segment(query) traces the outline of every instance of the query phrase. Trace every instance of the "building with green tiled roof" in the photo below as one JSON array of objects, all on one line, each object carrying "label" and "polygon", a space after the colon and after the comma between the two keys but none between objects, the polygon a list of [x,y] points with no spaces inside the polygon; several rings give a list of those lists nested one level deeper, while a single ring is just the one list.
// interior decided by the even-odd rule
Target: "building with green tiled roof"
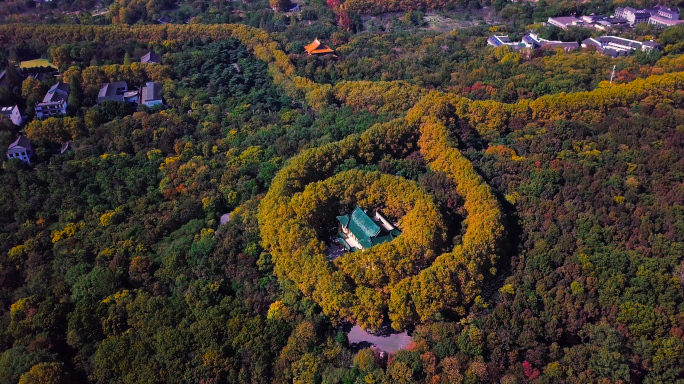
[{"label": "building with green tiled roof", "polygon": [[348,245],[352,240],[358,244],[360,249],[365,249],[392,240],[402,233],[393,226],[377,211],[374,216],[378,222],[375,221],[358,206],[350,214],[336,217],[340,224],[340,238],[344,241],[343,246],[349,251],[354,251],[355,247]]}]

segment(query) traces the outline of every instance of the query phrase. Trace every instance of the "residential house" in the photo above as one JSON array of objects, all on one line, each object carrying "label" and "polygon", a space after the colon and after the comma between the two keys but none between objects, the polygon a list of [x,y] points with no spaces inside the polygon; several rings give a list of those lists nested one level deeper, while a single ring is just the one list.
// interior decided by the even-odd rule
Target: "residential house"
[{"label": "residential house", "polygon": [[308,55],[324,55],[335,52],[329,47],[330,46],[324,45],[319,41],[319,39],[315,39],[312,43],[306,46],[305,49]]},{"label": "residential house", "polygon": [[161,56],[157,54],[152,51],[149,51],[148,53],[144,55],[141,59],[141,63],[157,64],[161,64]]},{"label": "residential house", "polygon": [[142,89],[139,103],[150,107],[163,104],[161,95],[162,85],[158,83],[154,82],[147,82],[145,86]]},{"label": "residential house", "polygon": [[570,27],[577,26],[584,26],[585,24],[583,21],[572,16],[568,16],[566,17],[548,17],[548,23],[550,24],[566,30]]},{"label": "residential house", "polygon": [[357,206],[352,213],[336,217],[340,225],[338,236],[336,241],[348,251],[362,250],[370,248],[375,245],[381,244],[392,240],[402,233],[384,217],[379,212],[375,212],[372,219],[364,210]]},{"label": "residential house", "polygon": [[50,89],[46,94],[42,102],[38,103],[35,107],[35,111],[38,118],[42,118],[66,114],[67,102],[69,90],[69,84],[62,82],[58,82],[50,88]]},{"label": "residential house", "polygon": [[8,159],[18,159],[24,162],[29,163],[31,158],[33,154],[33,149],[31,145],[30,141],[25,135],[21,135],[11,144],[9,146],[6,155]]},{"label": "residential house", "polygon": [[22,118],[21,113],[17,105],[13,105],[15,106],[10,106],[2,107],[0,111],[1,114],[6,116],[11,120],[14,125],[20,126],[23,122]]},{"label": "residential house", "polygon": [[617,17],[625,19],[628,21],[629,25],[633,27],[641,23],[648,23],[649,19],[652,15],[646,10],[638,10],[631,7],[617,7],[614,14]]},{"label": "residential house", "polygon": [[653,41],[641,42],[614,36],[603,36],[596,38],[591,38],[585,39],[582,43],[582,47],[588,47],[592,46],[596,48],[598,52],[609,55],[613,57],[623,56],[627,56],[636,51],[650,51],[659,47],[659,44]]},{"label": "residential house", "polygon": [[127,83],[123,81],[116,82],[106,83],[102,84],[97,99],[97,103],[100,104],[106,101],[124,102],[124,95],[128,90]]}]

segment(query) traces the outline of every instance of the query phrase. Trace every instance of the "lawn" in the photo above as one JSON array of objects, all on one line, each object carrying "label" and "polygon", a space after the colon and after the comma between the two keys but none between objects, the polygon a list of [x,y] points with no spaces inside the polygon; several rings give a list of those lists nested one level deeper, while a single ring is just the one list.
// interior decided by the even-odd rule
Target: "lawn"
[{"label": "lawn", "polygon": [[20,68],[24,68],[41,67],[39,66],[57,68],[56,66],[49,62],[49,60],[45,59],[34,59],[36,60],[24,61],[20,63]]}]

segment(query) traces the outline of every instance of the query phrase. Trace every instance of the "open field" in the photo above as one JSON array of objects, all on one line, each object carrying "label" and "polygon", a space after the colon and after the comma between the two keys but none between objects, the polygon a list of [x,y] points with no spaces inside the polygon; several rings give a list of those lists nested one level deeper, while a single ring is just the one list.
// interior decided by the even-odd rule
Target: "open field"
[{"label": "open field", "polygon": [[424,21],[428,24],[426,28],[441,33],[446,33],[452,30],[468,28],[479,24],[483,19],[486,23],[488,21],[489,13],[487,10],[480,10],[478,11],[469,11],[468,13],[450,12],[429,12],[424,16]]},{"label": "open field", "polygon": [[20,63],[20,68],[24,68],[41,67],[39,66],[48,67],[52,67],[57,68],[54,64],[50,63],[47,59],[34,59],[36,60],[24,61]]}]

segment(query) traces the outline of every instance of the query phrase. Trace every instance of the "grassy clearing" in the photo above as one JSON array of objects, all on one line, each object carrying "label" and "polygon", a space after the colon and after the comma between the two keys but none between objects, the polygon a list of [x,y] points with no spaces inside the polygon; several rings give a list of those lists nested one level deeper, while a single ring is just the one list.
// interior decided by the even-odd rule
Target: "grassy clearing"
[{"label": "grassy clearing", "polygon": [[20,63],[20,68],[25,68],[38,67],[42,66],[43,67],[49,67],[58,68],[53,64],[48,61],[50,60],[44,59],[34,59],[36,60],[24,61]]}]

